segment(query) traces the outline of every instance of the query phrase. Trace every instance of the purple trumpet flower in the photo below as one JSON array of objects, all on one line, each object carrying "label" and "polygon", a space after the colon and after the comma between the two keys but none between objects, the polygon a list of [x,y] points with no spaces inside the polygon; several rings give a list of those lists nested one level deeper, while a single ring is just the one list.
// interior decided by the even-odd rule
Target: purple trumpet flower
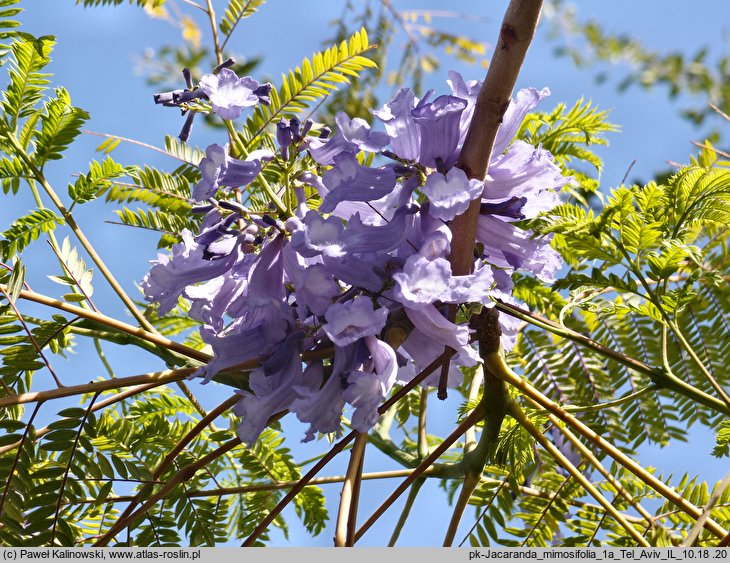
[{"label": "purple trumpet flower", "polygon": [[550,91],[547,87],[539,91],[534,88],[527,88],[519,91],[516,96],[510,103],[503,117],[501,125],[497,133],[492,154],[497,155],[502,154],[513,139],[517,133],[526,115],[539,104],[541,100],[550,95]]},{"label": "purple trumpet flower", "polygon": [[317,211],[311,210],[304,216],[304,221],[300,222],[298,228],[292,233],[291,244],[303,257],[310,258],[321,254],[326,256],[339,257],[344,256],[344,245],[342,241],[342,235],[344,227],[340,218],[334,217],[323,218]]},{"label": "purple trumpet flower", "polygon": [[447,221],[454,219],[458,215],[466,211],[471,200],[478,198],[482,193],[484,185],[481,181],[469,178],[461,168],[453,167],[445,175],[439,172],[432,173],[427,177],[426,182],[422,190],[429,199],[430,203],[429,212],[433,217]]},{"label": "purple trumpet flower", "polygon": [[353,428],[360,432],[366,433],[378,422],[378,408],[380,404],[390,391],[395,382],[398,369],[396,354],[389,345],[372,336],[368,336],[363,338],[372,358],[365,363],[362,370],[353,370],[347,379],[348,384],[342,394],[345,401],[355,407],[351,422]]},{"label": "purple trumpet flower", "polygon": [[187,230],[183,230],[182,234],[183,242],[173,246],[171,256],[159,254],[157,260],[151,261],[152,267],[140,284],[144,292],[146,301],[159,303],[158,311],[160,315],[165,315],[177,305],[178,299],[183,293],[186,287],[218,277],[230,269],[237,258],[237,252],[231,252],[220,260],[210,260],[205,258],[205,247],[195,242],[191,233]]},{"label": "purple trumpet flower", "polygon": [[452,276],[450,263],[445,258],[437,258],[430,260],[419,254],[414,254],[407,259],[403,271],[393,275],[393,279],[396,283],[393,294],[395,299],[407,307],[414,309],[422,309],[436,302],[453,303],[479,302],[486,306],[494,306],[490,296],[494,281],[491,270],[488,266],[483,266],[470,275],[460,276]]},{"label": "purple trumpet flower", "polygon": [[223,146],[212,144],[206,148],[206,156],[200,161],[199,166],[202,178],[195,186],[193,192],[193,198],[197,201],[203,201],[215,195],[219,187],[235,188],[249,184],[257,177],[261,169],[261,160],[269,159],[273,155],[268,151],[255,151],[244,161],[233,158],[228,153],[228,145]]},{"label": "purple trumpet flower", "polygon": [[455,71],[448,71],[449,80],[447,82],[451,88],[453,96],[463,99],[467,101],[467,106],[461,115],[460,122],[460,132],[459,136],[458,147],[463,145],[472,118],[478,95],[482,85],[482,81],[472,80],[465,82],[461,74]]},{"label": "purple trumpet flower", "polygon": [[345,113],[341,112],[336,115],[337,131],[333,137],[328,140],[322,139],[309,139],[309,151],[313,158],[320,164],[329,165],[333,164],[335,156],[345,152],[356,153],[360,150],[371,152],[377,152],[384,148],[389,142],[388,134],[381,132],[373,132],[367,122],[359,118],[350,119]]},{"label": "purple trumpet flower", "polygon": [[360,165],[353,153],[343,153],[333,157],[333,167],[324,173],[323,182],[329,191],[320,206],[320,212],[332,212],[338,203],[345,201],[356,202],[367,202],[379,199],[392,192],[396,184],[396,177],[392,166],[373,168]]},{"label": "purple trumpet flower", "polygon": [[436,98],[433,102],[420,105],[411,112],[414,121],[420,126],[421,138],[421,143],[418,160],[423,166],[439,169],[443,171],[448,170],[456,160],[456,151],[460,135],[459,131],[461,115],[468,103],[464,100],[453,96],[443,95]]},{"label": "purple trumpet flower", "polygon": [[531,238],[531,232],[522,230],[509,222],[501,220],[498,216],[480,215],[477,224],[477,239],[484,244],[484,257],[492,264],[500,268],[513,269],[519,268],[533,274],[541,280],[550,283],[555,282],[555,275],[562,265],[562,257],[554,250],[550,246],[548,237]]},{"label": "purple trumpet flower", "polygon": [[237,430],[238,435],[242,442],[248,445],[255,443],[271,416],[288,408],[297,397],[296,388],[303,383],[302,365],[298,347],[304,333],[298,332],[290,335],[260,368],[252,371],[249,377],[249,386],[252,392],[238,391],[243,396],[234,407],[233,412],[242,419]]},{"label": "purple trumpet flower", "polygon": [[418,209],[417,205],[408,205],[397,209],[389,223],[375,226],[365,225],[360,218],[359,213],[354,215],[348,223],[347,228],[342,235],[342,239],[345,249],[351,253],[368,253],[387,252],[397,247],[408,237],[414,222],[414,216]]},{"label": "purple trumpet flower", "polygon": [[[484,190],[484,197],[490,201],[498,201],[510,198],[519,198],[525,200],[517,218],[533,218],[541,212],[551,209],[560,203],[558,191],[573,179],[562,175],[560,170],[554,162],[551,154],[540,147],[536,148],[523,141],[517,140],[509,148],[507,153],[496,158],[490,166]],[[498,213],[507,216],[513,215]]]},{"label": "purple trumpet flower", "polygon": [[268,96],[271,89],[271,84],[260,85],[255,79],[248,76],[239,78],[234,71],[223,67],[217,74],[205,74],[200,80],[200,87],[210,100],[215,113],[225,120],[233,120],[240,116],[244,108],[254,106],[260,102],[268,104]]},{"label": "purple trumpet flower", "polygon": [[421,144],[421,132],[411,113],[416,106],[416,98],[412,90],[405,88],[399,90],[395,97],[381,108],[371,113],[383,122],[387,133],[390,138],[390,145],[393,151],[401,159],[414,161],[418,158]]},{"label": "purple trumpet flower", "polygon": [[326,310],[325,317],[327,323],[323,327],[326,334],[336,346],[345,346],[367,336],[372,336],[379,333],[383,328],[387,320],[388,312],[385,308],[374,309],[372,302],[369,298],[362,296],[356,296],[353,300],[343,303],[334,303]]}]

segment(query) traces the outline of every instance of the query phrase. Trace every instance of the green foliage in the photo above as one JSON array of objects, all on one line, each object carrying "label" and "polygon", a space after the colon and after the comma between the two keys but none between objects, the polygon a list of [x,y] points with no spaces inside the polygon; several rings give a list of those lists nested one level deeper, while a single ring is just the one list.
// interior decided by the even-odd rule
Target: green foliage
[{"label": "green foliage", "polygon": [[326,97],[340,85],[349,83],[351,77],[356,77],[363,69],[375,67],[373,61],[363,55],[374,48],[369,42],[366,30],[362,29],[338,45],[313,55],[311,59],[303,59],[301,66],[282,75],[281,84],[271,90],[271,102],[268,106],[258,104],[244,126],[244,134],[249,148],[254,146],[261,135],[267,127],[282,118],[299,113],[313,102]]},{"label": "green foliage", "polygon": [[35,108],[42,98],[49,82],[49,75],[40,71],[50,62],[50,54],[55,42],[48,38],[40,38],[36,40],[16,39],[11,45],[11,62],[9,72],[10,81],[7,88],[3,93],[2,109],[5,115],[5,119],[11,129],[16,129],[19,119],[26,117],[35,112]]},{"label": "green foliage", "polygon": [[18,156],[14,158],[0,158],[0,179],[3,191],[6,195],[11,194],[17,194],[20,187],[20,179],[33,177],[31,173],[27,168],[26,165]]},{"label": "green foliage", "polygon": [[231,35],[241,20],[245,19],[253,15],[267,0],[229,0],[229,2],[224,15],[220,22],[219,26],[221,33],[227,37]]},{"label": "green foliage", "polygon": [[125,225],[159,232],[163,234],[158,244],[158,248],[168,247],[180,240],[179,233],[184,229],[194,230],[197,223],[193,220],[180,215],[159,211],[138,209],[137,211],[133,211],[125,207],[121,210],[116,211],[121,224]]},{"label": "green foliage", "polygon": [[[13,18],[23,11],[22,8],[16,7],[20,0],[0,0],[0,40],[4,40],[23,34],[17,30],[21,23],[11,18]],[[3,59],[7,52],[8,48],[4,45],[0,45],[0,66],[4,63]]]},{"label": "green foliage", "polygon": [[106,191],[112,184],[112,180],[131,173],[132,169],[126,169],[121,165],[115,162],[110,156],[101,163],[93,160],[90,164],[90,169],[88,173],[80,176],[73,185],[69,183],[68,190],[69,195],[75,203],[85,203],[94,200]]},{"label": "green foliage", "polygon": [[4,260],[8,260],[15,255],[20,253],[33,241],[43,234],[54,230],[57,225],[64,223],[63,219],[48,209],[37,209],[24,216],[19,218],[11,224],[10,228],[4,231],[1,236],[0,245],[0,255]]},{"label": "green foliage", "polygon": [[56,88],[56,97],[45,104],[45,111],[41,116],[42,127],[36,139],[35,159],[41,167],[49,160],[58,160],[71,142],[80,134],[81,127],[89,117],[88,113],[71,105],[70,97],[65,88]]},{"label": "green foliage", "polygon": [[723,420],[717,428],[716,445],[712,453],[716,457],[726,457],[730,456],[730,420]]},{"label": "green foliage", "polygon": [[161,6],[165,3],[165,0],[76,0],[77,5],[81,4],[85,7],[112,6],[116,6],[124,4],[129,4],[141,7],[149,7],[153,8]]},{"label": "green foliage", "polygon": [[74,292],[65,294],[64,299],[68,301],[77,302],[87,300],[93,295],[94,289],[91,282],[93,275],[93,270],[88,269],[84,260],[80,257],[76,248],[71,246],[68,236],[63,241],[58,256],[63,265],[63,273],[59,276],[47,276],[53,281],[59,284],[72,288]]},{"label": "green foliage", "polygon": [[572,176],[580,187],[580,192],[576,192],[570,184],[567,189],[580,200],[587,194],[595,192],[598,187],[598,180],[575,168],[576,164],[588,165],[600,174],[603,167],[602,159],[590,149],[595,146],[604,146],[608,144],[604,134],[618,130],[616,126],[607,121],[607,112],[599,110],[590,103],[580,99],[569,110],[564,103],[559,103],[552,112],[528,114],[522,125],[518,136],[534,146],[541,146],[552,154],[562,169],[565,176]]}]

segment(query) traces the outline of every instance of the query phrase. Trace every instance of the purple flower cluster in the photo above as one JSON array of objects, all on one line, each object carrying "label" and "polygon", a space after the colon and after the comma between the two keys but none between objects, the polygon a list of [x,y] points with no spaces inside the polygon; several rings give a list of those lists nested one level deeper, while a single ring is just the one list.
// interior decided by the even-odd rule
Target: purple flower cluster
[{"label": "purple flower cluster", "polygon": [[[557,204],[559,190],[567,181],[548,152],[513,138],[525,116],[549,91],[521,90],[505,114],[486,181],[471,180],[455,166],[470,123],[480,82],[466,82],[456,73],[450,73],[452,94],[432,98],[431,91],[420,101],[409,88],[400,90],[393,100],[372,114],[384,124],[385,132],[373,131],[366,121],[337,114],[335,135],[307,136],[312,123],[302,125],[296,120],[282,121],[277,128],[280,154],[256,153],[241,161],[228,155],[228,148],[211,144],[200,164],[202,179],[193,189],[199,212],[206,212],[199,234],[183,232],[183,242],[173,247],[171,256],[160,255],[141,284],[148,300],[159,303],[160,315],[172,309],[181,295],[190,302],[189,316],[203,323],[201,334],[215,358],[195,375],[209,379],[218,373],[260,356],[267,359],[253,371],[234,411],[242,418],[238,433],[245,443],[254,442],[271,416],[288,409],[309,426],[305,441],[320,433],[340,433],[343,408],[352,406],[351,426],[364,433],[377,422],[377,409],[396,382],[407,382],[449,347],[456,350],[448,383],[453,386],[460,382],[460,366],[474,366],[479,360],[467,326],[450,322],[444,314],[447,304],[477,303],[493,307],[495,297],[511,301],[511,274],[517,267],[549,282],[562,263],[545,238],[535,238],[517,223]],[[311,164],[310,156],[319,166],[302,167],[290,188],[299,201],[292,216],[280,219],[250,212],[245,206],[227,200],[220,190],[248,185],[258,176],[265,161],[277,157],[284,163],[298,157]],[[448,222],[461,213],[478,197],[481,202],[477,236],[484,254],[475,260],[472,275],[454,276],[448,258],[452,237]],[[219,109],[245,105],[252,100],[254,85],[242,80],[219,85],[210,99]],[[396,350],[380,337],[393,313],[405,314],[414,328]],[[301,361],[302,352],[334,346],[333,360]],[[503,347],[513,346],[517,327],[508,319],[503,320]],[[318,209],[309,208],[302,185],[313,187],[322,199]],[[380,165],[365,165],[373,152]],[[436,384],[437,373],[423,384]]]}]

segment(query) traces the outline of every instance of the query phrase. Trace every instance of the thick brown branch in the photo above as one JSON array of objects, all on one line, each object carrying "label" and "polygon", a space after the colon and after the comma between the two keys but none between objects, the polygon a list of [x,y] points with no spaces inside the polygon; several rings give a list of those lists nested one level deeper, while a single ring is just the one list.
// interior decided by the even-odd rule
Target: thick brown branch
[{"label": "thick brown branch", "polygon": [[[504,114],[508,106],[517,78],[535,31],[543,0],[512,0],[505,14],[487,75],[480,90],[469,129],[457,165],[464,170],[469,178],[483,180],[487,173],[495,139]],[[480,198],[476,198],[465,213],[455,218],[451,225],[453,240],[450,258],[454,275],[470,274],[473,262],[473,249],[476,233],[476,225],[480,207]]]}]

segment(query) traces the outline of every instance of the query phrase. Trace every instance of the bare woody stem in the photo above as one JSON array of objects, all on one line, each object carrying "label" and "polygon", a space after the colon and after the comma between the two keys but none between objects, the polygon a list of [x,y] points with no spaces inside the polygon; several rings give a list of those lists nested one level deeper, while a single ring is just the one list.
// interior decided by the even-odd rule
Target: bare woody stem
[{"label": "bare woody stem", "polygon": [[656,525],[651,515],[623,486],[620,481],[613,476],[601,463],[589,448],[588,448],[569,430],[561,425],[557,418],[553,415],[550,415],[549,420],[559,432],[565,436],[589,463],[595,467],[612,486],[618,494],[628,501],[639,514],[643,517],[650,528],[654,528]]},{"label": "bare woody stem", "polygon": [[348,540],[351,535],[350,531],[353,525],[353,512],[352,507],[357,505],[357,491],[359,480],[358,478],[361,473],[362,463],[365,447],[367,443],[367,434],[357,433],[353,447],[350,453],[350,458],[346,475],[342,489],[334,540],[335,547],[344,547],[353,545]]},{"label": "bare woody stem", "polygon": [[[208,354],[194,349],[164,337],[155,332],[136,327],[94,311],[75,306],[48,296],[31,291],[22,290],[18,296],[21,298],[71,313],[77,316],[95,321],[125,333],[136,336],[162,347],[179,353],[190,358],[206,363],[213,357]],[[0,286],[4,290],[5,286]]]},{"label": "bare woody stem", "polygon": [[[487,74],[478,96],[470,126],[457,164],[471,179],[484,180],[487,172],[495,140],[527,51],[535,32],[542,5],[542,0],[511,0],[504,17]],[[450,225],[453,237],[450,259],[454,275],[464,275],[470,273],[473,262],[473,249],[476,236],[476,227],[481,202],[479,197],[472,202],[465,213],[456,217]]]},{"label": "bare woody stem", "polygon": [[[487,174],[492,155],[495,140],[505,112],[509,105],[515,84],[534,34],[542,7],[542,0],[511,0],[504,16],[487,74],[479,92],[470,124],[457,164],[466,174],[468,178],[483,181]],[[471,272],[474,261],[474,248],[477,224],[481,203],[481,196],[472,201],[464,213],[456,217],[449,225],[453,238],[449,260],[451,264],[453,275],[467,275]],[[448,367],[445,362],[442,367],[438,393],[439,398],[445,399]],[[456,314],[455,306],[448,307],[448,319],[453,322]]]},{"label": "bare woody stem", "polygon": [[91,382],[86,384],[64,387],[57,389],[13,395],[0,398],[0,409],[15,405],[36,402],[44,402],[48,400],[89,393],[100,393],[104,391],[129,387],[144,385],[149,388],[166,384],[184,379],[194,372],[196,368],[183,368],[175,370],[169,370],[121,378],[117,378],[101,381]]},{"label": "bare woody stem", "polygon": [[683,381],[669,373],[658,370],[640,361],[605,346],[585,335],[531,312],[507,303],[497,302],[495,308],[502,312],[567,339],[592,349],[603,356],[614,360],[629,368],[646,375],[659,387],[674,391],[718,412],[728,415],[730,411],[724,402]]},{"label": "bare woody stem", "polygon": [[484,413],[482,408],[477,408],[470,413],[444,441],[436,447],[432,453],[416,468],[410,474],[378,508],[355,533],[354,540],[359,540],[364,534],[400,496],[404,492],[408,489],[415,480],[420,476],[463,435],[468,428],[478,423],[479,420],[483,418]]}]

